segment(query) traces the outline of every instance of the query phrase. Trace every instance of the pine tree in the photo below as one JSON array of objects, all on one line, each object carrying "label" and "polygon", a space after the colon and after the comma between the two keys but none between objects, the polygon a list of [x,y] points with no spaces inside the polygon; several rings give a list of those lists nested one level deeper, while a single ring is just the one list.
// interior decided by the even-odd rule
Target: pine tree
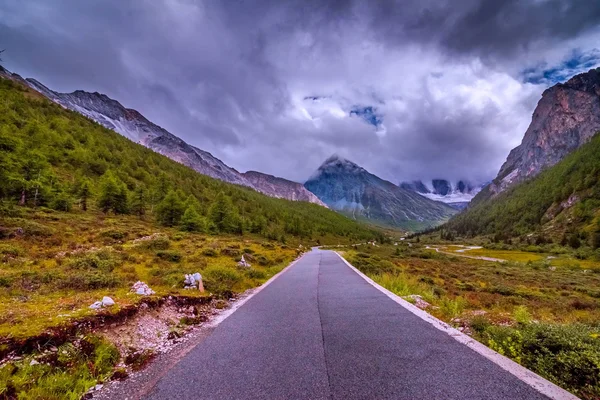
[{"label": "pine tree", "polygon": [[600,249],[600,219],[598,219],[595,225],[595,227],[592,233],[591,234],[591,245],[593,249]]},{"label": "pine tree", "polygon": [[138,185],[135,190],[131,199],[131,212],[141,218],[145,215],[146,211],[146,204],[147,200],[146,197],[147,195],[144,186]]},{"label": "pine tree", "polygon": [[124,214],[128,212],[128,195],[126,185],[111,173],[107,172],[102,177],[100,185],[100,193],[98,201],[98,205],[101,210],[106,213],[112,211],[116,214]]},{"label": "pine tree", "polygon": [[169,226],[174,226],[178,224],[184,212],[184,205],[179,195],[176,191],[170,190],[162,201],[157,205],[156,210],[156,216],[159,222],[164,225]]},{"label": "pine tree", "polygon": [[237,214],[230,198],[222,192],[220,192],[211,206],[209,212],[210,221],[213,223],[218,232],[232,232],[236,230],[238,226],[236,226],[237,218]]},{"label": "pine tree", "polygon": [[196,209],[195,205],[190,204],[186,209],[181,219],[181,229],[185,231],[192,232],[206,232],[206,222]]},{"label": "pine tree", "polygon": [[113,211],[117,214],[127,214],[129,211],[129,206],[128,191],[126,186],[122,181],[117,181],[117,192],[114,200]]},{"label": "pine tree", "polygon": [[87,211],[88,205],[88,200],[91,196],[91,185],[90,181],[86,177],[81,183],[79,188],[78,193],[77,193],[80,199],[80,206],[83,211]]},{"label": "pine tree", "polygon": [[104,213],[108,213],[113,208],[117,194],[118,190],[118,186],[115,178],[110,172],[106,172],[102,177],[100,183],[100,191],[98,201],[98,206]]}]

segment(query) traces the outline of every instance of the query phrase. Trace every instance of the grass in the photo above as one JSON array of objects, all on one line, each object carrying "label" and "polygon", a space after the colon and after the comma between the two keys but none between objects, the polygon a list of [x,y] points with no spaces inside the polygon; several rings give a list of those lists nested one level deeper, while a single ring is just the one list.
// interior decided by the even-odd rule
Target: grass
[{"label": "grass", "polygon": [[[600,266],[592,260],[578,260],[566,253],[548,260],[548,254],[517,251],[484,249],[467,251],[463,254],[507,259],[511,261],[503,263],[485,261],[438,253],[415,244],[401,243],[397,246],[383,245],[377,247],[366,245],[354,246],[345,252],[345,257],[355,266],[385,288],[401,296],[419,295],[432,306],[426,310],[439,318],[463,329],[491,348],[509,357],[557,384],[585,399],[600,399]],[[459,248],[446,245],[444,251],[450,252]]]},{"label": "grass", "polygon": [[520,263],[535,262],[545,262],[550,266],[576,268],[589,269],[591,270],[600,269],[600,261],[592,259],[577,259],[572,252],[566,252],[562,254],[558,254],[547,252],[534,252],[518,250],[503,250],[483,248],[467,250],[463,252],[457,252],[457,250],[464,250],[464,247],[457,245],[436,245],[432,244],[429,246],[439,248],[440,251],[473,257],[488,257]]},{"label": "grass", "polygon": [[[118,315],[148,299],[130,292],[131,285],[139,280],[146,283],[157,293],[148,300],[154,301],[167,296],[201,298],[211,295],[226,298],[261,284],[278,272],[297,256],[299,243],[289,238],[286,244],[269,241],[257,236],[216,236],[182,232],[173,228],[159,227],[150,220],[146,221],[133,216],[108,216],[95,211],[66,213],[44,209],[23,209],[19,216],[0,218],[0,232],[20,232],[0,238],[0,354],[5,354],[38,337],[43,339],[39,349],[21,354],[23,359],[4,363],[0,368],[0,398],[39,399],[78,399],[92,386],[109,378],[115,371],[115,364],[131,355],[120,355],[112,345],[91,336],[84,340],[81,335],[89,335],[89,330],[78,330],[75,325],[102,315]],[[184,289],[184,273],[202,273],[206,293]],[[101,299],[107,295],[117,303],[113,306],[99,311],[88,308],[93,303]],[[238,268],[237,263],[243,254],[252,267]],[[50,350],[57,342],[52,335],[60,336],[63,344],[54,353]],[[150,358],[143,354],[131,363],[141,366]]]},{"label": "grass", "polygon": [[[118,304],[107,311],[117,312],[121,307],[132,305],[139,301],[141,297],[128,292],[131,285],[139,280],[146,282],[161,296],[171,295],[202,296],[207,294],[183,289],[183,274],[198,272],[207,277],[206,290],[220,295],[243,291],[264,282],[294,258],[298,244],[265,243],[264,239],[256,237],[222,237],[180,232],[175,229],[161,228],[132,216],[108,217],[100,213],[64,213],[53,211],[29,211],[25,219],[5,218],[1,222],[4,227],[19,227],[29,221],[34,221],[36,230],[52,232],[44,237],[25,235],[0,241],[4,259],[0,266],[0,340],[26,338],[40,334],[49,328],[95,314],[88,306],[104,296],[111,296]],[[244,251],[250,253],[252,268],[246,271],[237,270],[236,264]],[[151,235],[157,236],[147,240],[140,240]],[[227,276],[236,278],[225,280]]]}]

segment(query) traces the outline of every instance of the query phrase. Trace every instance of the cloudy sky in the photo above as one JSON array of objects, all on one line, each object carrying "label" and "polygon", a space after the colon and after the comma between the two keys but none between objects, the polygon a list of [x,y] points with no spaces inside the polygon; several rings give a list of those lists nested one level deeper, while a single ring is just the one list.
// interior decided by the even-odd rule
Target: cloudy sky
[{"label": "cloudy sky", "polygon": [[338,153],[391,181],[439,178],[481,181],[493,178],[512,147],[518,146],[544,88],[600,64],[600,1],[590,0],[400,0],[396,1],[252,0],[114,0],[92,1],[70,0],[0,0],[0,42],[5,67],[26,77],[34,77],[55,90],[66,92],[80,89],[104,93],[142,114],[190,143],[208,151],[239,170],[258,170],[303,182],[331,153]]}]

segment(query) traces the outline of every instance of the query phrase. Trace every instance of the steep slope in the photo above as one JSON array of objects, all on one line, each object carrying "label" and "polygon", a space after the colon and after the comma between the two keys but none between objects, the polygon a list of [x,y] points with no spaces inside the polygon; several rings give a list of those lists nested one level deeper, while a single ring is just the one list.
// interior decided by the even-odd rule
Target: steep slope
[{"label": "steep slope", "polygon": [[377,224],[414,230],[437,225],[443,222],[457,211],[441,202],[433,201],[409,190],[403,189],[370,173],[363,168],[338,156],[334,155],[325,161],[311,178],[305,183],[305,187],[313,193],[332,209],[337,210],[356,219],[364,219]]},{"label": "steep slope", "polygon": [[[163,222],[159,217],[160,210],[170,206],[169,225],[177,225],[185,208],[193,203],[195,221],[209,221],[207,228],[213,233],[237,234],[247,232],[281,240],[287,235],[323,241],[333,237],[341,239],[348,237],[367,239],[380,234],[336,213],[318,205],[272,198],[250,189],[208,177],[132,141],[40,96],[31,89],[11,80],[0,78],[0,194],[0,215],[11,205],[55,208],[62,211],[75,210],[85,213],[87,208],[95,211],[108,203],[112,214],[133,213]],[[219,224],[211,224],[210,219],[219,218]],[[210,213],[216,206],[218,212]]]},{"label": "steep slope", "polygon": [[[481,235],[495,235],[500,238],[509,238],[536,233],[545,240],[562,240],[566,235],[574,237],[578,240],[587,240],[596,247],[600,244],[600,188],[600,136],[596,135],[587,143],[567,156],[557,164],[545,170],[534,178],[513,186],[496,196],[482,199],[449,221],[447,227],[460,235],[470,236]],[[592,241],[598,239],[598,243]]]},{"label": "steep slope", "polygon": [[399,185],[402,188],[413,191],[433,200],[440,201],[460,210],[464,209],[475,196],[485,185],[474,184],[465,180],[461,180],[453,184],[449,181],[444,179],[433,179],[430,183],[426,184],[421,181],[403,182]]},{"label": "steep slope", "polygon": [[533,114],[532,121],[520,145],[511,151],[506,161],[500,170],[498,175],[490,186],[490,194],[496,194],[515,184],[537,175],[544,169],[557,163],[568,154],[588,141],[600,128],[600,69],[593,69],[586,73],[580,74],[563,83],[558,84],[546,90],[543,94]]},{"label": "steep slope", "polygon": [[79,90],[69,93],[59,93],[51,90],[36,80],[28,78],[27,83],[34,89],[38,91],[51,100],[69,109],[77,112],[130,139],[191,168],[201,173],[226,182],[252,187],[250,183],[237,171],[229,167],[211,154],[188,144],[176,136],[148,120],[136,110],[126,108],[117,101],[97,92],[91,93]]},{"label": "steep slope", "polygon": [[326,205],[316,196],[305,188],[302,184],[259,172],[253,171],[249,171],[242,174],[252,185],[255,188],[262,193],[275,198],[282,198],[295,201],[303,201],[317,204],[326,207]]},{"label": "steep slope", "polygon": [[[308,193],[302,193],[302,185],[295,184],[300,187],[295,190],[290,190],[293,182],[280,178],[273,177],[265,187],[256,187],[249,181],[245,175],[228,166],[210,153],[190,145],[183,140],[145,118],[142,114],[133,109],[126,108],[117,101],[97,92],[91,93],[79,90],[69,93],[63,93],[55,92],[36,80],[31,78],[23,79],[19,75],[11,73],[0,66],[0,76],[26,84],[49,99],[70,110],[75,111],[124,136],[135,142],[143,145],[158,153],[162,154],[203,174],[226,182],[250,187],[272,197],[283,198],[290,200],[305,201],[321,204],[316,198]],[[264,180],[256,179],[262,185]]]}]

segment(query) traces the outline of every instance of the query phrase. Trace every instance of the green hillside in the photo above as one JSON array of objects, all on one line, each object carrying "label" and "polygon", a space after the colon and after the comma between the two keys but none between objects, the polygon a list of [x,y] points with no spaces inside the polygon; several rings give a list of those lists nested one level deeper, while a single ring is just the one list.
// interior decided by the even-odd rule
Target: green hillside
[{"label": "green hillside", "polygon": [[108,213],[140,215],[169,226],[181,226],[186,230],[206,231],[210,233],[257,234],[271,239],[284,240],[286,235],[316,240],[334,236],[355,240],[371,238],[378,233],[327,209],[312,204],[269,198],[250,189],[229,184],[201,175],[192,170],[129,140],[73,112],[64,109],[18,83],[5,79],[0,79],[0,197],[5,215],[10,215],[10,207],[17,204],[32,207],[46,207],[62,211],[100,209]]},{"label": "green hillside", "polygon": [[490,197],[486,189],[475,198],[470,208],[451,219],[444,229],[463,237],[490,235],[496,241],[508,241],[518,237],[523,241],[535,241],[539,244],[552,242],[577,248],[581,246],[600,247],[600,135],[596,135],[591,141],[569,155],[559,163],[530,180],[515,186],[494,197]]}]

